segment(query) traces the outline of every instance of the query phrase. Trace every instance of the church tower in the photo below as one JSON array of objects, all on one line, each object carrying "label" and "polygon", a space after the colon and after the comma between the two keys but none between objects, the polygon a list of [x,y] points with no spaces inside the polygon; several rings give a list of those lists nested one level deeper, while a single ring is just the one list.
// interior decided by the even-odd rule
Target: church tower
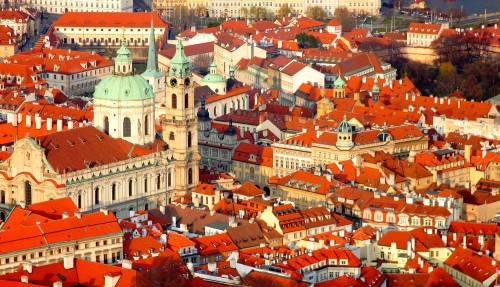
[{"label": "church tower", "polygon": [[[165,84],[165,75],[159,71],[158,67],[157,54],[155,33],[153,20],[152,18],[151,23],[149,41],[149,46],[147,64],[146,70],[141,74],[146,80],[153,88],[153,92],[155,96],[155,102],[157,107],[159,107],[164,104]],[[157,115],[160,114],[158,108],[157,110]]]},{"label": "church tower", "polygon": [[345,86],[346,84],[339,73],[338,77],[334,82],[334,87],[333,91],[334,95],[334,98],[345,98]]},{"label": "church tower", "polygon": [[372,100],[373,104],[375,104],[377,103],[379,99],[380,89],[377,75],[374,80],[374,84],[372,90]]},{"label": "church tower", "polygon": [[183,46],[181,41],[179,40],[176,46],[176,52],[171,61],[166,81],[167,82],[165,104],[166,108],[165,113],[165,117],[162,123],[163,140],[167,143],[175,159],[175,179],[174,184],[176,197],[182,195],[186,192],[191,190],[198,184],[199,178],[199,162],[201,158],[198,152],[198,122],[195,111],[194,102],[194,89],[191,70],[189,61],[185,55]]}]

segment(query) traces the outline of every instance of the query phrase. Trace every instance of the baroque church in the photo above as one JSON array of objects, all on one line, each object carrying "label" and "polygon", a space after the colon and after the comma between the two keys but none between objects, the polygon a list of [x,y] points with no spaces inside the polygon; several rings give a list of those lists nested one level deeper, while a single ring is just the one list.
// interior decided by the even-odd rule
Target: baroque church
[{"label": "baroque church", "polygon": [[[150,46],[146,71],[141,75],[135,74],[130,53],[123,41],[115,59],[114,71],[103,79],[96,88],[94,95],[94,123],[76,128],[68,124],[68,129],[51,133],[35,138],[28,135],[14,144],[12,152],[0,164],[0,219],[4,219],[13,206],[20,204],[29,204],[70,196],[83,213],[104,208],[110,210],[120,217],[127,217],[131,210],[148,209],[167,204],[176,198],[193,189],[198,183],[198,177],[200,157],[197,144],[198,124],[194,104],[194,90],[190,64],[179,41],[167,75],[160,73],[157,66],[155,41],[152,23],[149,40]],[[156,116],[155,106],[162,94],[165,105],[165,116],[160,123]],[[157,133],[157,121],[161,126],[161,133]],[[50,122],[43,126],[52,129]]]}]

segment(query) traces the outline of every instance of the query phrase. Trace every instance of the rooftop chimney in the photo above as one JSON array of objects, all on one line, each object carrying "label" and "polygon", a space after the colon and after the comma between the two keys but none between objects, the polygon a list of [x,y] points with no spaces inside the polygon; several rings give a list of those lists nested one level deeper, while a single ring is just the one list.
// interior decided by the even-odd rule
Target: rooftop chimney
[{"label": "rooftop chimney", "polygon": [[31,274],[33,270],[33,266],[31,262],[27,261],[22,263],[23,270],[26,271]]},{"label": "rooftop chimney", "polygon": [[64,267],[66,270],[74,268],[74,254],[70,253],[66,253],[64,256]]},{"label": "rooftop chimney", "polygon": [[166,206],[160,206],[160,208],[159,208],[161,213],[164,215],[165,215]]},{"label": "rooftop chimney", "polygon": [[58,132],[62,131],[63,125],[63,124],[61,119],[58,119],[57,122],[57,130]]},{"label": "rooftop chimney", "polygon": [[22,277],[21,275],[21,283],[28,283],[28,276],[27,275],[23,275]]},{"label": "rooftop chimney", "polygon": [[52,118],[48,117],[46,121],[47,121],[47,131],[50,131],[52,128]]},{"label": "rooftop chimney", "polygon": [[53,283],[53,287],[63,287],[63,285],[61,281],[57,281]]},{"label": "rooftop chimney", "polygon": [[74,127],[74,122],[70,120],[69,122],[68,120],[68,129],[73,129]]},{"label": "rooftop chimney", "polygon": [[63,212],[62,214],[62,218],[65,219],[69,217],[69,213],[67,212]]},{"label": "rooftop chimney", "polygon": [[30,128],[31,126],[31,115],[26,115],[26,123],[25,121],[26,128]]},{"label": "rooftop chimney", "polygon": [[20,201],[20,205],[22,209],[25,209],[26,208],[26,204],[25,201]]},{"label": "rooftop chimney", "polygon": [[42,120],[40,116],[37,113],[35,116],[35,126],[37,130],[41,129],[42,124]]},{"label": "rooftop chimney", "polygon": [[122,262],[122,268],[127,269],[132,269],[132,262],[131,260],[123,259]]}]

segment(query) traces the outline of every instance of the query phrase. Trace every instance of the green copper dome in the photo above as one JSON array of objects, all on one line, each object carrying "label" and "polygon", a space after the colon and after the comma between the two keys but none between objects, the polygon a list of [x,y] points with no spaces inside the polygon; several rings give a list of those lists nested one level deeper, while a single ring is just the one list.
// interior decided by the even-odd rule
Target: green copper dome
[{"label": "green copper dome", "polygon": [[352,132],[352,128],[347,119],[346,115],[344,115],[343,120],[340,124],[338,128],[338,132],[343,133],[350,133]]},{"label": "green copper dome", "polygon": [[99,99],[117,101],[136,101],[154,98],[151,85],[140,75],[122,75],[110,74],[105,77],[96,87],[94,95],[94,99]]},{"label": "green copper dome", "polygon": [[343,89],[345,87],[345,83],[343,79],[342,79],[340,75],[339,75],[337,79],[334,82],[334,88],[337,89],[337,88],[339,89]]},{"label": "green copper dome", "polygon": [[217,74],[217,66],[213,61],[212,64],[210,66],[210,73],[205,76],[202,80],[203,83],[213,83],[226,82],[226,79],[221,75]]},{"label": "green copper dome", "polygon": [[174,56],[170,61],[169,74],[171,76],[183,77],[192,75],[191,74],[191,70],[189,61],[185,54],[184,49],[184,47],[180,38],[179,38],[178,42],[176,46],[176,52]]},{"label": "green copper dome", "polygon": [[115,59],[115,71],[103,78],[95,88],[94,97],[96,99],[115,101],[139,101],[154,98],[153,87],[140,75],[133,74],[132,59],[130,55],[130,52],[123,41],[120,48],[117,52],[117,56]]}]

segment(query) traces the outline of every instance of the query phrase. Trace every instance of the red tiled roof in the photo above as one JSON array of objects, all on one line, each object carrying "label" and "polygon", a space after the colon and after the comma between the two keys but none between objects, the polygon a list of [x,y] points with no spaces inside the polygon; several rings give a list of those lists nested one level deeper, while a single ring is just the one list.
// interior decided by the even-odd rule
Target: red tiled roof
[{"label": "red tiled roof", "polygon": [[411,22],[409,27],[408,29],[408,33],[426,34],[437,35],[438,35],[442,27],[442,25],[440,24],[420,23]]},{"label": "red tiled roof", "polygon": [[252,196],[256,196],[263,195],[265,192],[257,187],[253,184],[250,182],[245,182],[242,186],[237,189],[233,191],[233,194],[237,194],[247,196],[247,197]]},{"label": "red tiled roof", "polygon": [[165,28],[169,28],[169,23],[154,13],[126,12],[66,12],[57,20],[51,26],[58,27],[106,27],[120,28],[124,27],[128,28],[132,27],[137,28],[150,28],[152,18],[155,29],[163,28],[165,33],[167,32]]},{"label": "red tiled roof", "polygon": [[[500,263],[490,257],[484,255],[480,255],[476,252],[470,249],[458,246],[452,254],[448,258],[444,263],[446,265],[480,282],[484,282],[489,278],[495,275],[497,271],[496,266]],[[496,264],[494,266],[492,263],[493,260]]]},{"label": "red tiled roof", "polygon": [[274,166],[273,165],[273,148],[264,146],[241,142],[235,150],[232,160],[270,167]]},{"label": "red tiled roof", "polygon": [[218,234],[209,236],[205,236],[197,238],[193,238],[192,241],[195,243],[199,253],[202,256],[213,254],[238,250],[238,248],[227,233]]}]

